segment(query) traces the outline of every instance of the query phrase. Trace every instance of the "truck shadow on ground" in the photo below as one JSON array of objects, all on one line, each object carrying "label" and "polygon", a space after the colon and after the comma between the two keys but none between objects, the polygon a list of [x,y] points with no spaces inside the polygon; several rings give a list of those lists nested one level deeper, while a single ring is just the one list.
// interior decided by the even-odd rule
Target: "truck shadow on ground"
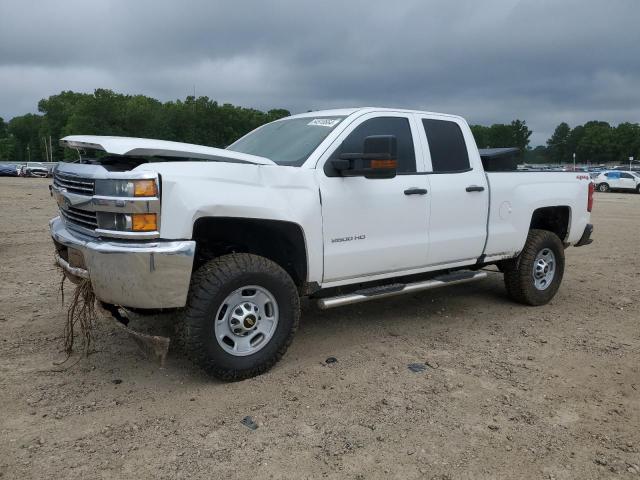
[{"label": "truck shadow on ground", "polygon": [[346,317],[357,328],[374,321],[390,326],[418,317],[425,320],[429,320],[433,314],[444,307],[451,309],[453,313],[463,314],[465,310],[474,309],[474,304],[479,302],[486,303],[497,302],[503,304],[511,303],[506,294],[502,281],[502,275],[497,273],[490,273],[486,279],[473,283],[442,288],[355,304],[328,310],[320,310],[313,299],[304,302],[302,311],[301,326],[314,326],[318,323],[322,328],[334,326],[343,323]]},{"label": "truck shadow on ground", "polygon": [[[366,342],[375,346],[390,338],[417,333],[426,340],[439,328],[459,327],[466,322],[482,326],[483,321],[488,324],[494,321],[494,316],[485,314],[493,308],[513,305],[506,295],[500,273],[490,273],[487,279],[474,283],[443,288],[413,294],[376,300],[329,310],[320,310],[314,300],[305,299],[302,303],[300,327],[288,352],[273,370],[296,368],[297,363],[312,356],[322,361],[331,355],[339,357]],[[189,362],[184,351],[172,345],[164,371],[171,376],[190,377],[191,381],[206,383],[219,382],[210,378],[200,369]],[[133,342],[120,332],[111,332],[117,339],[113,345],[104,346],[108,342],[113,342],[115,338],[105,338],[100,342],[106,349],[98,355],[119,355],[118,363],[133,362],[150,362],[140,351],[132,355],[123,355],[123,348],[131,351]],[[175,315],[159,315],[151,317],[134,317],[131,327],[144,332],[172,336],[175,323]],[[98,368],[106,362],[96,362]]]}]

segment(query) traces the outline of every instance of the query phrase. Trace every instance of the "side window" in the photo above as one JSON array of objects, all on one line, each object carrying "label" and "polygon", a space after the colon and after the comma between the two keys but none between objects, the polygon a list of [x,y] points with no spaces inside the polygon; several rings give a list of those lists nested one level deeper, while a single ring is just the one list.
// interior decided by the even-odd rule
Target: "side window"
[{"label": "side window", "polygon": [[433,172],[455,172],[470,170],[470,163],[467,150],[462,131],[456,122],[431,119],[422,119],[423,127],[424,127],[430,150]]},{"label": "side window", "polygon": [[398,148],[397,173],[416,173],[416,164],[414,146],[409,122],[407,118],[397,117],[378,117],[367,120],[354,129],[342,143],[342,145],[334,155],[341,153],[352,153],[361,152],[363,147],[365,137],[375,135],[396,135]]},{"label": "side window", "polygon": [[623,178],[627,178],[631,179],[635,178],[630,174],[626,173],[621,173],[621,177]]}]

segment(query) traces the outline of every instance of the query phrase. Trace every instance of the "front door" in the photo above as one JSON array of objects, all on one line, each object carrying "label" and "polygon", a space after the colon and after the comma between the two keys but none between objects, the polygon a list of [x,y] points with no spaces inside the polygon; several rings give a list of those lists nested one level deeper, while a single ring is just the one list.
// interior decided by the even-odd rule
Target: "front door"
[{"label": "front door", "polygon": [[[428,242],[429,188],[427,176],[422,174],[423,164],[419,145],[414,143],[416,136],[416,126],[411,116],[386,112],[382,114],[372,113],[359,118],[340,135],[317,169],[320,185],[323,222],[324,257],[324,283],[337,282],[348,279],[402,271],[423,267],[427,264]],[[398,143],[398,171],[394,178],[379,179],[333,176],[324,165],[339,153],[361,152],[364,138],[373,135],[395,135]]]},{"label": "front door", "polygon": [[611,189],[616,189],[623,188],[622,184],[621,173],[622,172],[616,171],[612,171],[604,174],[607,179],[607,181],[606,181]]},{"label": "front door", "polygon": [[629,173],[623,172],[621,172],[620,177],[620,188],[633,190],[636,188],[636,184],[634,176]]}]

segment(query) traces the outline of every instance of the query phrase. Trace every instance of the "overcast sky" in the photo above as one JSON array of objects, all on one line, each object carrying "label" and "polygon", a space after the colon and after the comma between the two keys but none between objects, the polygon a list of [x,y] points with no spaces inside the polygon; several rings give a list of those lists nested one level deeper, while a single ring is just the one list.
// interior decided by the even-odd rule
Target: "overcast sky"
[{"label": "overcast sky", "polygon": [[109,88],[122,93],[140,93],[164,100],[182,98],[193,93],[244,106],[265,109],[281,107],[297,112],[333,107],[360,106],[404,107],[460,114],[473,123],[489,124],[523,118],[534,131],[532,145],[542,144],[561,120],[573,125],[594,119],[618,123],[624,121],[640,122],[640,0],[365,0],[361,1],[293,0],[270,1],[156,0],[0,0],[0,115],[7,120],[16,115],[37,111],[37,100],[64,90],[91,92],[96,88]]}]

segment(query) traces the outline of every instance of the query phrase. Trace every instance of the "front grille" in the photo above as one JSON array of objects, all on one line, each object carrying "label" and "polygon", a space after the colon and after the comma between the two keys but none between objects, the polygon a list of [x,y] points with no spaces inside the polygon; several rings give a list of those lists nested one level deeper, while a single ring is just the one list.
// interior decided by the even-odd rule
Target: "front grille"
[{"label": "front grille", "polygon": [[84,195],[93,195],[94,191],[95,181],[90,178],[84,178],[71,175],[63,174],[55,172],[53,182],[56,187],[64,188],[69,192]]},{"label": "front grille", "polygon": [[65,207],[60,209],[61,214],[64,219],[68,223],[82,227],[86,229],[94,230],[98,227],[97,216],[96,212],[87,211],[72,207]]}]

